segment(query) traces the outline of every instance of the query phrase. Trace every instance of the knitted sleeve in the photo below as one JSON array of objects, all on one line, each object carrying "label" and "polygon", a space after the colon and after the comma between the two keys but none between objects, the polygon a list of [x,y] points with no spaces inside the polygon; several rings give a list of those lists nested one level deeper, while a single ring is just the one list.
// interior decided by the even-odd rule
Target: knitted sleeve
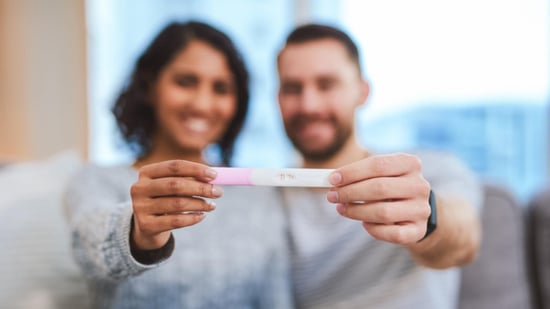
[{"label": "knitted sleeve", "polygon": [[78,173],[70,183],[65,195],[64,206],[71,232],[73,256],[86,277],[97,280],[119,281],[139,274],[148,269],[156,267],[169,256],[163,256],[160,260],[147,265],[139,262],[133,257],[130,248],[130,233],[132,221],[132,207],[129,190],[133,180],[123,173],[111,175],[105,170],[90,166]]}]

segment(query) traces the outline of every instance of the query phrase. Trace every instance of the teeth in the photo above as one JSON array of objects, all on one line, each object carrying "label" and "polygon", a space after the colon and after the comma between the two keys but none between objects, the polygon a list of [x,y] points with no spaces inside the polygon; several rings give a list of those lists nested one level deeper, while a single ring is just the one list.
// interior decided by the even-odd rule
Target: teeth
[{"label": "teeth", "polygon": [[202,132],[207,131],[209,127],[207,121],[203,119],[187,119],[186,121],[186,125],[190,130],[195,131]]}]

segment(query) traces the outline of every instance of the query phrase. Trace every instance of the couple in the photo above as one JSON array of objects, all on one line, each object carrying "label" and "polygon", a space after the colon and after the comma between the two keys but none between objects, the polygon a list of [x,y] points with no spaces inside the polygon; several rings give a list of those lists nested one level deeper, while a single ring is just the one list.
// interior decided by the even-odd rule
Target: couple
[{"label": "couple", "polygon": [[471,261],[477,253],[480,236],[478,212],[481,190],[470,172],[452,158],[431,153],[381,155],[370,153],[356,142],[354,111],[368,98],[369,86],[362,76],[358,50],[354,42],[342,31],[329,26],[311,24],[298,27],[288,37],[277,59],[279,78],[278,102],[287,135],[303,158],[302,167],[337,169],[330,177],[331,189],[247,187],[221,187],[209,183],[217,177],[204,158],[205,149],[213,143],[220,147],[222,165],[230,165],[235,139],[242,127],[248,108],[248,74],[241,57],[230,39],[217,29],[199,22],[169,24],[154,40],[137,61],[131,80],[118,98],[114,110],[118,125],[127,142],[136,149],[137,158],[133,165],[105,168],[90,166],[81,171],[70,185],[66,200],[73,237],[74,256],[89,280],[95,308],[417,308],[454,308],[458,291],[458,266]]}]

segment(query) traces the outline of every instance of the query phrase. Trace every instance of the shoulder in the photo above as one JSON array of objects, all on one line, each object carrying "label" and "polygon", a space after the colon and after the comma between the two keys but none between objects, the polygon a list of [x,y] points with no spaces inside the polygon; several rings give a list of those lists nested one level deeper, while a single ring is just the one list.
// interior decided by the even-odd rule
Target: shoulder
[{"label": "shoulder", "polygon": [[460,177],[464,177],[468,178],[475,177],[475,173],[471,167],[463,160],[453,153],[445,151],[427,150],[412,150],[407,153],[417,156],[421,160],[423,173],[426,177],[433,178],[438,178],[446,176]]},{"label": "shoulder", "polygon": [[424,177],[430,184],[436,193],[443,194],[448,194],[454,196],[461,196],[467,200],[477,209],[481,208],[483,198],[482,193],[482,180],[476,172],[469,166],[467,162],[461,159],[456,155],[450,152],[440,151],[423,150],[411,152],[419,157],[422,163],[422,172]]},{"label": "shoulder", "polygon": [[137,173],[132,167],[128,166],[103,166],[91,163],[88,163],[81,168],[75,175],[75,179],[97,179],[101,180],[118,179],[122,179],[135,176]]},{"label": "shoulder", "polygon": [[456,155],[452,153],[447,151],[437,150],[412,150],[407,153],[415,155],[421,159],[423,166],[451,165],[452,166],[462,166],[466,167],[465,162]]},{"label": "shoulder", "polygon": [[117,191],[122,189],[126,190],[130,184],[134,182],[137,178],[137,172],[129,166],[115,166],[109,167],[88,163],[78,170],[71,179],[68,186],[67,191],[83,191],[90,192]]}]

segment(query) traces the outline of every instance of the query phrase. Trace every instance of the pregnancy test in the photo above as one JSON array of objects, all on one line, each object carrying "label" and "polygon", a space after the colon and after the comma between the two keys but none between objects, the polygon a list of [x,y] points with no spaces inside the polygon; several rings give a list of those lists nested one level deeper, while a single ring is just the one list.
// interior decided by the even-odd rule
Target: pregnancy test
[{"label": "pregnancy test", "polygon": [[329,181],[329,176],[335,169],[317,169],[295,168],[234,168],[218,167],[213,169],[217,172],[217,177],[209,183],[220,185],[266,186],[295,187],[312,187],[325,188],[332,187]]}]

